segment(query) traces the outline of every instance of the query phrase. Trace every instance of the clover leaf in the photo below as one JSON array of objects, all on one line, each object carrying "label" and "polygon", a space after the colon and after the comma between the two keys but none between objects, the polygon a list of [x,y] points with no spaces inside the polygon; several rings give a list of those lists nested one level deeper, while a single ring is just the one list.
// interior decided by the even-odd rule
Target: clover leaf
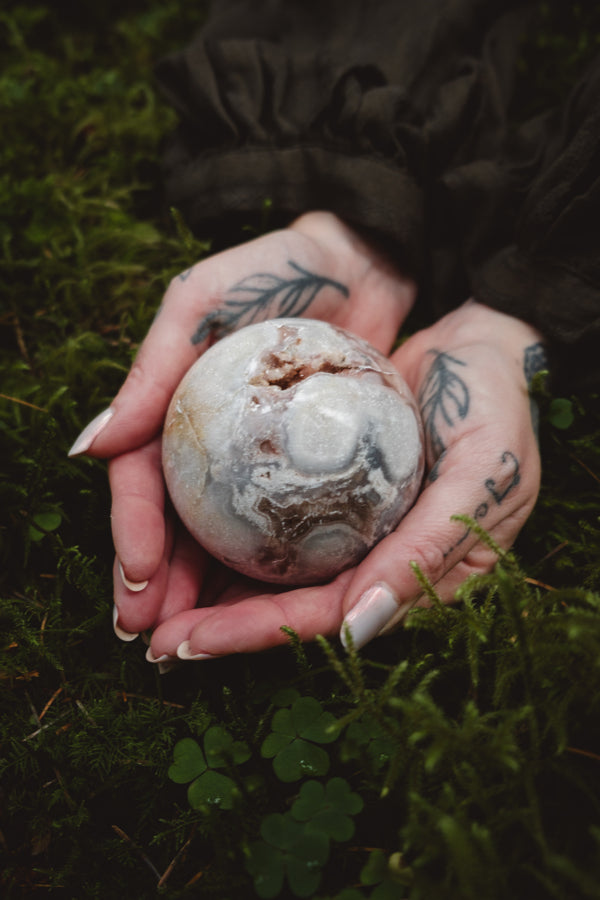
[{"label": "clover leaf", "polygon": [[204,752],[197,742],[189,737],[181,740],[174,746],[174,761],[168,771],[169,778],[177,783],[190,783],[188,790],[188,801],[193,809],[200,809],[216,806],[222,809],[232,809],[238,790],[234,780],[228,775],[213,770],[229,765],[238,765],[246,761],[250,756],[250,750],[245,742],[236,742],[226,730],[219,726],[212,726],[204,735]]},{"label": "clover leaf", "polygon": [[46,533],[54,531],[59,527],[62,521],[62,515],[57,511],[40,512],[33,516],[33,523],[29,527],[29,536],[32,541],[37,542],[43,539]]},{"label": "clover leaf", "polygon": [[273,898],[281,892],[286,878],[292,893],[297,897],[312,897],[317,889],[321,878],[321,869],[329,857],[329,840],[325,834],[311,831],[305,824],[297,822],[288,814],[273,813],[267,816],[263,821],[260,831],[262,840],[254,842],[248,847],[247,869],[254,879],[254,886],[259,898]]},{"label": "clover leaf", "polygon": [[193,809],[204,809],[213,806],[228,810],[233,808],[235,799],[239,795],[239,791],[235,783],[229,776],[212,770],[208,770],[192,782],[188,789],[188,801]]},{"label": "clover leaf", "polygon": [[548,412],[548,419],[554,427],[563,430],[568,429],[573,422],[575,417],[572,400],[564,398],[554,398],[550,404]]},{"label": "clover leaf", "polygon": [[238,765],[248,760],[251,754],[248,745],[242,741],[235,741],[226,729],[219,726],[213,726],[207,730],[204,739],[204,747],[207,763],[210,768],[218,768],[231,764]]},{"label": "clover leaf", "polygon": [[299,822],[310,822],[311,829],[318,831],[337,841],[347,841],[354,835],[354,824],[350,816],[357,814],[363,807],[363,802],[360,796],[352,791],[347,781],[339,776],[328,781],[325,787],[319,782],[312,780],[303,784],[291,809],[291,815]]},{"label": "clover leaf", "polygon": [[366,754],[372,765],[377,770],[389,763],[396,748],[392,739],[375,719],[367,715],[350,723],[346,731],[344,744],[341,757],[345,760],[360,758],[362,751]]},{"label": "clover leaf", "polygon": [[325,775],[329,768],[329,754],[316,744],[329,743],[337,739],[337,733],[333,727],[336,722],[334,715],[324,711],[318,700],[311,697],[297,697],[288,708],[279,709],[273,716],[272,731],[262,744],[261,755],[265,758],[272,758],[274,770],[278,778],[284,782],[294,782],[305,776],[318,776]]},{"label": "clover leaf", "polygon": [[177,783],[188,783],[204,772],[207,767],[203,752],[197,742],[190,738],[184,738],[175,745],[173,753],[174,759],[173,765],[169,766],[168,775],[171,780]]}]

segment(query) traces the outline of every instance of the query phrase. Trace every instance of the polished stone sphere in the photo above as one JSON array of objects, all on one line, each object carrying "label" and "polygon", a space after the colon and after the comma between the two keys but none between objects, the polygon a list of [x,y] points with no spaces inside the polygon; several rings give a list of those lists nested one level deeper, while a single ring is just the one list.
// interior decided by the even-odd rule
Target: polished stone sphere
[{"label": "polished stone sphere", "polygon": [[300,585],[322,583],[359,562],[376,543],[392,531],[416,499],[422,479],[424,460],[422,428],[416,405],[405,382],[387,358],[364,341],[337,327],[311,319],[275,319],[244,327],[210,347],[188,371],[174,394],[167,414],[163,436],[163,468],[170,497],[185,526],[202,546],[226,565],[250,577],[269,582]]}]

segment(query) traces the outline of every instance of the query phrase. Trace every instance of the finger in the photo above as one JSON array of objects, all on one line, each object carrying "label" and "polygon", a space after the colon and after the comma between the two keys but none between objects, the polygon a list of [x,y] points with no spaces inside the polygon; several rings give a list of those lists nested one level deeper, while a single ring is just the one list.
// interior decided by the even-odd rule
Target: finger
[{"label": "finger", "polygon": [[190,610],[174,617],[157,628],[152,637],[152,652],[155,657],[164,655],[203,659],[238,653],[256,652],[285,643],[289,639],[282,628],[291,628],[303,642],[313,640],[317,634],[334,634],[340,626],[343,597],[352,576],[352,570],[339,575],[331,584],[276,593],[265,593],[241,599],[232,599],[213,607]]},{"label": "finger", "polygon": [[[115,557],[113,572],[114,594],[114,626],[116,635],[123,640],[130,640],[153,625],[158,615],[165,593],[168,580],[168,558],[163,557],[154,575],[139,591],[133,590],[124,583],[118,557]],[[166,552],[170,551],[169,541],[165,547]]]},{"label": "finger", "polygon": [[413,280],[404,277],[385,259],[347,227],[324,214],[303,217],[292,229],[274,233],[206,259],[172,280],[159,313],[141,347],[127,379],[108,410],[103,411],[82,433],[71,449],[70,455],[114,456],[150,440],[160,427],[173,392],[183,375],[207,345],[209,335],[219,337],[245,325],[272,317],[309,315],[348,328],[387,354],[399,326],[413,305],[416,289]]},{"label": "finger", "polygon": [[141,446],[152,439],[160,430],[173,392],[185,373],[198,357],[202,348],[193,344],[191,339],[199,308],[207,303],[207,288],[197,284],[198,292],[189,303],[191,284],[178,286],[174,280],[168,290],[158,314],[138,352],[127,378],[108,409],[99,414],[84,430],[69,452],[70,456],[86,453],[99,457],[111,457]]},{"label": "finger", "polygon": [[[346,628],[350,629],[355,645],[362,646],[382,631],[390,622],[402,619],[418,599],[422,591],[413,568],[414,563],[432,585],[442,585],[446,600],[467,575],[480,569],[473,568],[472,562],[492,564],[494,554],[469,556],[478,542],[477,534],[467,525],[452,519],[455,514],[462,513],[479,522],[488,532],[497,531],[509,546],[528,516],[537,495],[539,472],[534,459],[528,461],[526,474],[516,454],[511,451],[488,450],[478,442],[479,464],[466,463],[461,448],[468,451],[472,444],[466,440],[457,443],[446,459],[443,473],[425,488],[416,505],[402,521],[396,531],[383,540],[357,569],[344,603],[345,618],[340,635],[344,642]],[[480,462],[487,459],[492,460],[486,469]]]},{"label": "finger", "polygon": [[164,554],[165,534],[164,508],[165,504],[165,490],[162,472],[160,439],[156,439],[140,449],[116,457],[109,463],[109,477],[112,496],[111,523],[113,539],[117,556],[122,565],[125,581],[138,586],[153,576]]},{"label": "finger", "polygon": [[130,640],[140,632],[153,627],[195,606],[210,559],[208,555],[179,524],[172,526],[169,517],[163,558],[154,576],[141,591],[132,591],[123,583],[117,559],[114,571],[115,585],[116,633],[123,640]]},{"label": "finger", "polygon": [[168,580],[165,595],[154,624],[159,625],[186,610],[193,609],[196,605],[206,573],[212,560],[207,553],[185,529],[182,525],[178,524],[172,553],[169,562]]},{"label": "finger", "polygon": [[349,287],[331,277],[331,270],[340,268],[337,258],[332,258],[312,241],[300,234],[283,237],[284,232],[269,235],[208,258],[172,280],[159,311],[140,349],[127,378],[110,407],[87,427],[71,449],[70,456],[82,453],[103,457],[117,455],[149,441],[160,428],[173,393],[185,373],[206,347],[212,332],[218,337],[244,325],[278,315],[302,315],[310,304],[311,312],[320,317],[329,317],[333,309],[348,297]]},{"label": "finger", "polygon": [[116,553],[113,572],[115,612],[115,633],[124,640],[151,626],[155,621],[165,593],[168,576],[168,563],[173,541],[173,530],[170,522],[165,523],[164,510],[165,495],[160,462],[160,443],[158,439],[139,450],[116,457],[109,465],[109,475],[113,499],[111,515],[111,524]]}]

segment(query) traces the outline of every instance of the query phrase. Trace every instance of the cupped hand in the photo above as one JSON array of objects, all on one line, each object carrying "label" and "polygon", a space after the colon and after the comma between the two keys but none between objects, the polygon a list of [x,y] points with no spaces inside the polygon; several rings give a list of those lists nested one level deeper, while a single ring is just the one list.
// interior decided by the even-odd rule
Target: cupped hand
[{"label": "cupped hand", "polygon": [[[307,636],[339,625],[347,573],[328,586],[314,590],[314,610],[302,592],[274,590],[272,586],[253,584],[216,565],[189,535],[170,509],[162,475],[160,433],[171,396],[186,371],[211,342],[247,324],[269,318],[304,315],[342,326],[388,354],[401,323],[414,303],[415,284],[392,267],[387,259],[331,213],[309,213],[288,227],[204,260],[173,279],[156,318],[119,393],[111,405],[84,430],[70,451],[110,459],[109,474],[113,500],[111,519],[116,554],[114,571],[115,631],[124,640],[133,639],[139,631],[160,625],[153,638],[152,653],[174,655],[180,643],[196,649],[198,626],[216,610],[228,613],[238,626],[212,650],[219,655],[245,649],[260,649],[284,639],[279,626],[287,624]],[[250,625],[240,639],[236,634],[247,618]],[[318,611],[325,607],[329,610],[327,623]]]},{"label": "cupped hand", "polygon": [[479,540],[475,531],[453,517],[461,514],[480,524],[502,550],[510,548],[535,504],[539,490],[541,469],[536,430],[536,412],[527,390],[533,375],[547,364],[539,333],[522,321],[470,301],[404,343],[392,358],[418,399],[425,430],[428,474],[417,502],[392,534],[379,543],[355,572],[343,601],[345,619],[341,638],[348,627],[357,647],[400,624],[415,603],[424,603],[413,568],[415,562],[444,602],[450,602],[460,584],[470,575],[491,571],[497,557],[493,549]]},{"label": "cupped hand", "polygon": [[533,507],[539,490],[540,462],[527,385],[533,373],[546,364],[538,334],[530,326],[471,301],[408,340],[391,358],[418,397],[424,422],[428,461],[428,477],[416,503],[394,532],[377,545],[357,568],[344,572],[330,584],[287,591],[229,576],[228,582],[208,575],[210,600],[200,608],[188,608],[162,622],[153,634],[149,659],[172,657],[206,659],[236,652],[261,650],[284,641],[283,625],[294,629],[303,641],[340,631],[343,641],[348,627],[357,647],[397,625],[422,597],[411,563],[416,562],[444,601],[450,601],[460,583],[470,574],[487,572],[495,562],[494,552],[478,540],[477,534],[451,517],[462,513],[479,522],[502,548],[510,547]]}]

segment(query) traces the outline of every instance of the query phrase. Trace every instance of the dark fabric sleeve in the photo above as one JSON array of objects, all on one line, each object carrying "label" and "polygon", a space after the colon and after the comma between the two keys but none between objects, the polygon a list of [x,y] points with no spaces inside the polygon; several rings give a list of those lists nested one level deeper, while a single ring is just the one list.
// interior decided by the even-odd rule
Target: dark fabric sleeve
[{"label": "dark fabric sleeve", "polygon": [[473,291],[481,301],[535,324],[546,337],[560,381],[575,388],[598,390],[600,386],[600,57],[573,92],[562,110],[549,113],[522,127],[513,148],[497,166],[498,183],[505,185],[504,204],[512,207],[505,219],[509,226],[504,240],[492,239],[489,247],[476,250],[470,261],[470,274]]},{"label": "dark fabric sleeve", "polygon": [[156,70],[159,83],[181,118],[165,157],[167,197],[194,230],[206,236],[235,238],[237,226],[259,224],[267,200],[273,209],[270,225],[286,224],[296,215],[312,209],[328,209],[381,241],[404,269],[420,281],[420,305],[438,316],[470,296],[534,323],[547,337],[560,372],[574,385],[600,383],[600,354],[596,354],[600,300],[597,245],[598,211],[598,165],[593,158],[598,139],[597,84],[590,75],[561,118],[549,113],[525,125],[513,136],[507,119],[521,38],[530,12],[530,3],[493,0],[291,0],[218,0],[203,30],[186,49],[162,61]]},{"label": "dark fabric sleeve", "polygon": [[[234,220],[257,219],[267,199],[281,222],[310,209],[328,209],[386,242],[406,269],[417,276],[426,267],[425,219],[431,170],[491,152],[503,130],[506,95],[514,54],[519,29],[507,21],[509,40],[499,38],[500,72],[481,59],[489,29],[511,4],[494,0],[422,0],[418,3],[388,0],[218,0],[205,28],[186,49],[159,63],[157,74],[161,87],[180,114],[181,124],[165,156],[168,201],[179,208],[192,228],[213,232],[223,223],[231,230]],[[444,109],[437,112],[442,89]]]}]

